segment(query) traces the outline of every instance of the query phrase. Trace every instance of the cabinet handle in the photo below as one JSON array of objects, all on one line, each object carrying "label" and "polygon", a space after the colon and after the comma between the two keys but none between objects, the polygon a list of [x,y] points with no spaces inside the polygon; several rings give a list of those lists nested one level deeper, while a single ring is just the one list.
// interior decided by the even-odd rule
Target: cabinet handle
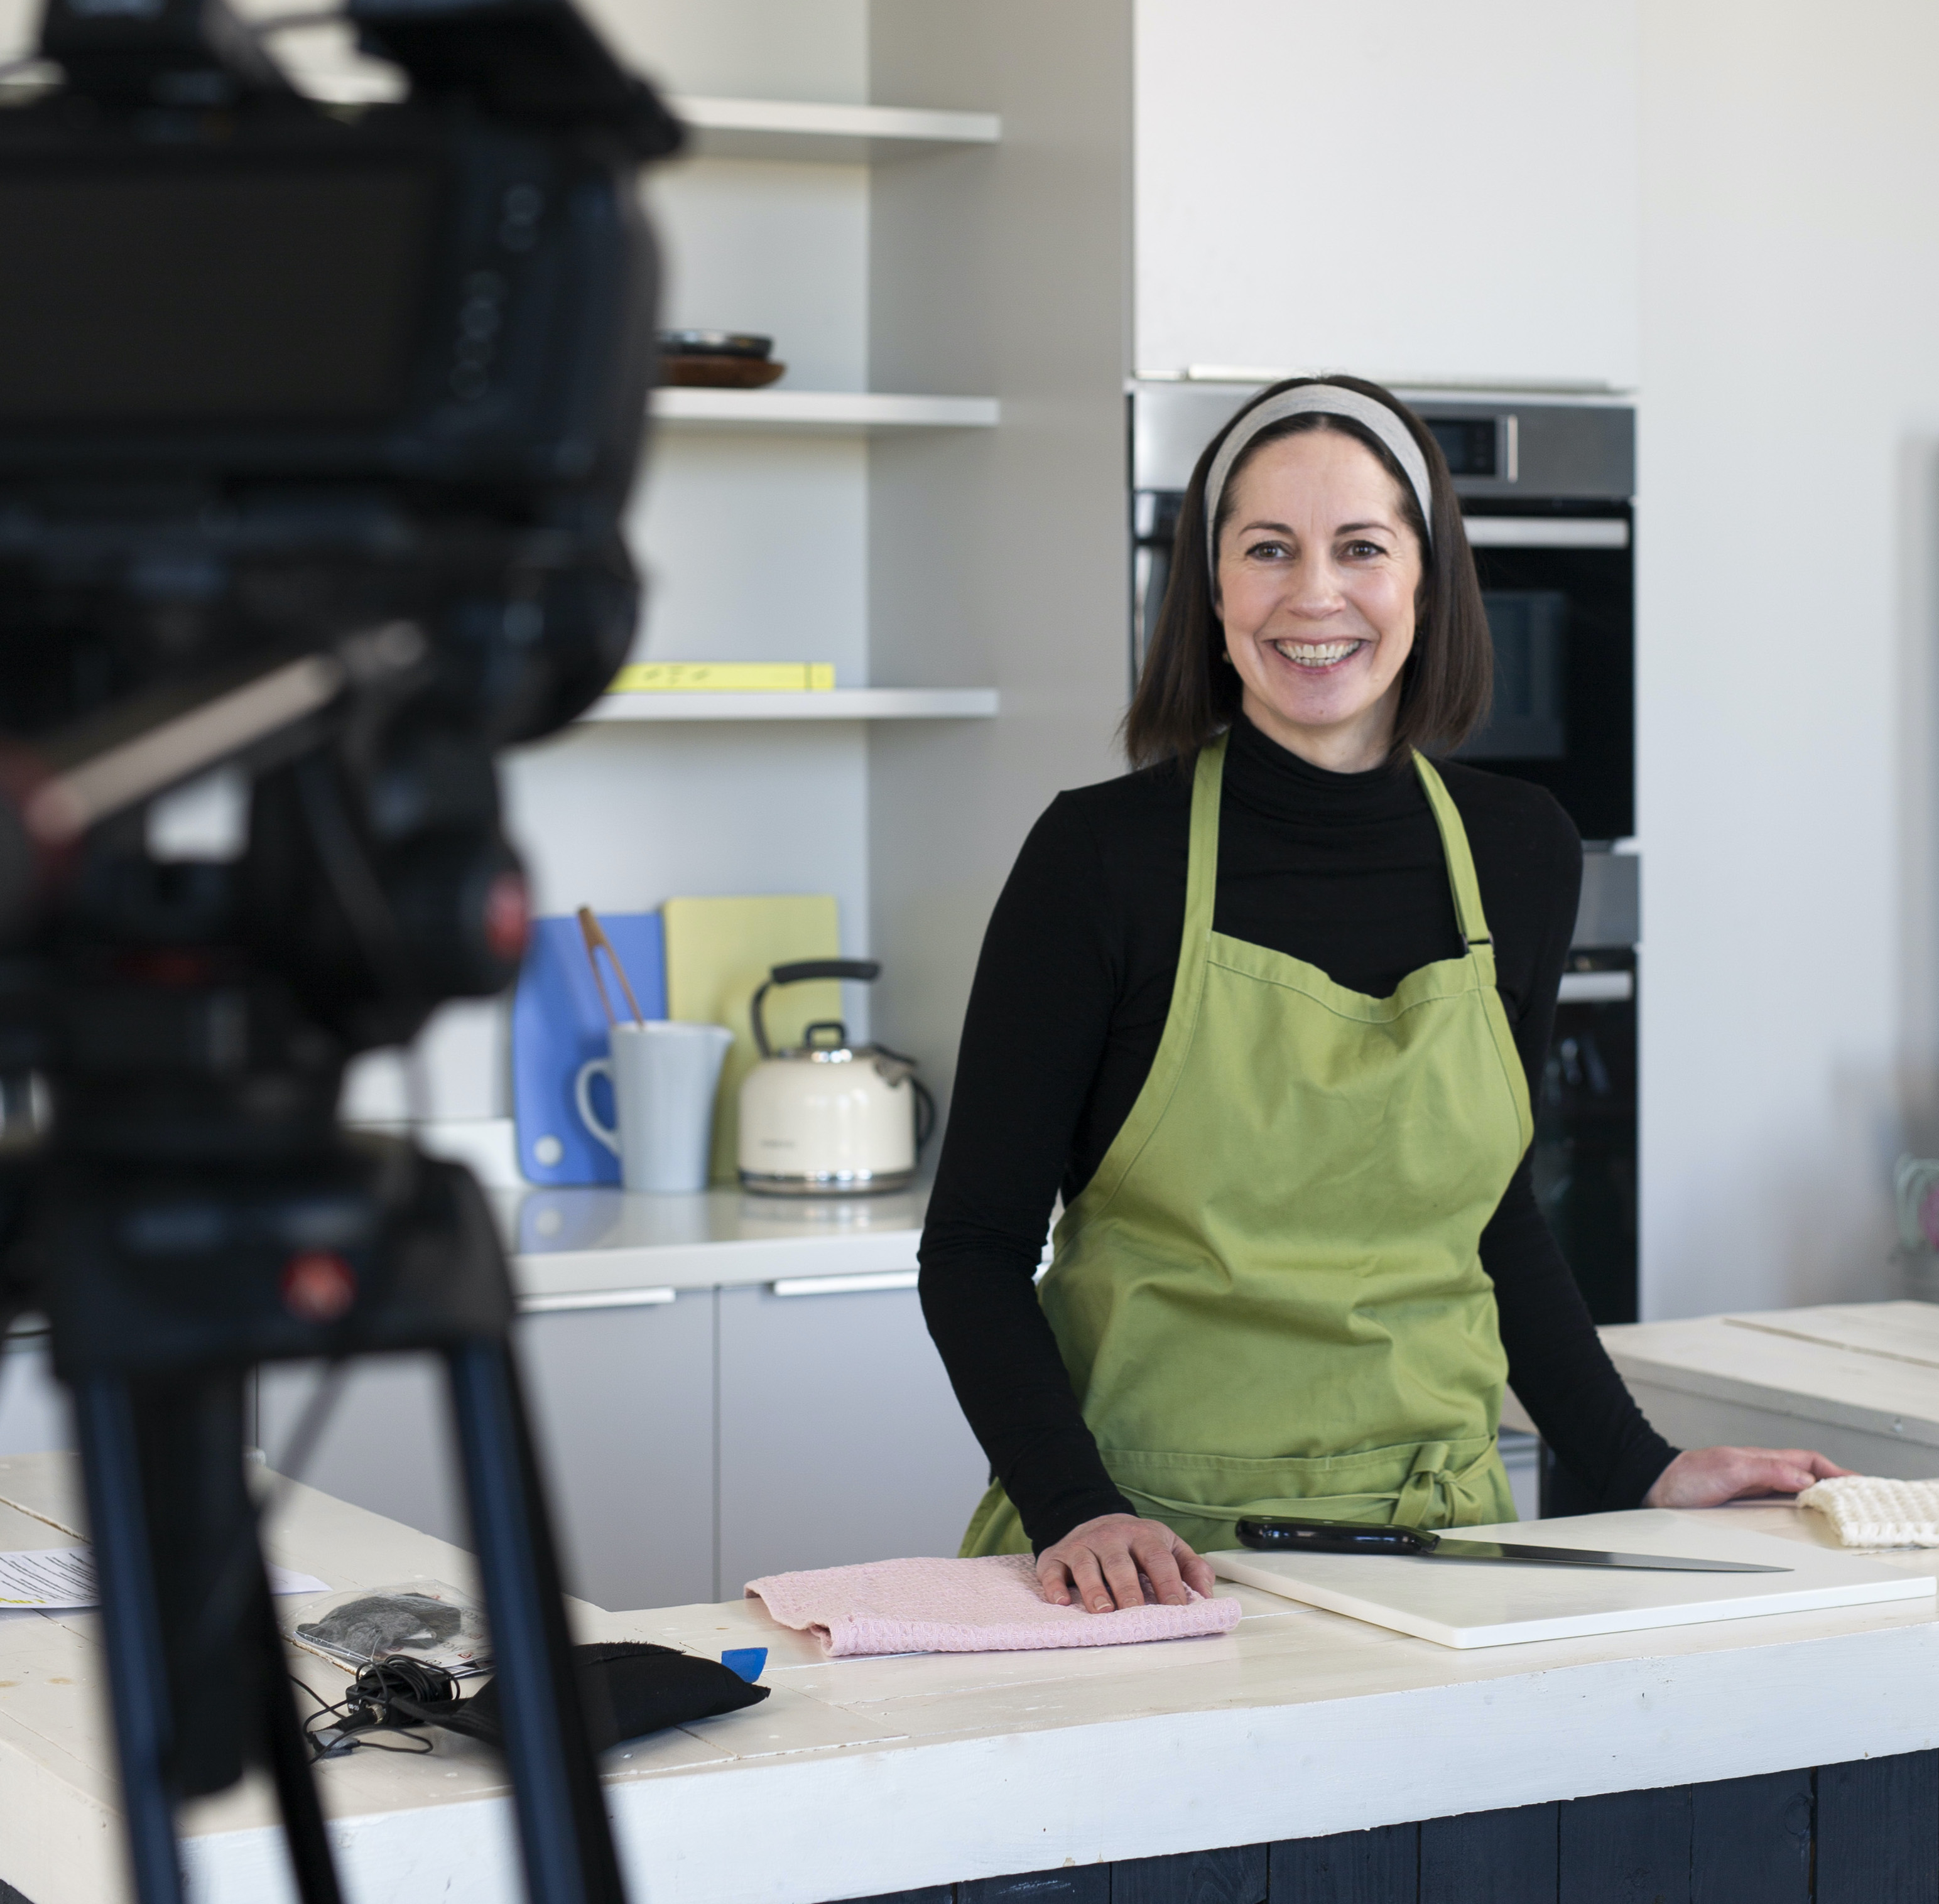
[{"label": "cabinet handle", "polygon": [[1581,1003],[1628,1002],[1635,997],[1635,978],[1631,971],[1619,970],[1566,972],[1561,978],[1558,1002]]},{"label": "cabinet handle", "polygon": [[1483,547],[1622,549],[1631,546],[1630,523],[1621,518],[1558,518],[1469,516],[1463,522],[1470,546]]},{"label": "cabinet handle", "polygon": [[527,1314],[622,1309],[670,1304],[675,1300],[677,1291],[671,1287],[608,1291],[590,1291],[520,1297],[517,1305],[519,1314]]},{"label": "cabinet handle", "polygon": [[768,1285],[776,1297],[793,1297],[915,1288],[918,1285],[918,1271],[911,1270],[905,1271],[778,1279]]}]

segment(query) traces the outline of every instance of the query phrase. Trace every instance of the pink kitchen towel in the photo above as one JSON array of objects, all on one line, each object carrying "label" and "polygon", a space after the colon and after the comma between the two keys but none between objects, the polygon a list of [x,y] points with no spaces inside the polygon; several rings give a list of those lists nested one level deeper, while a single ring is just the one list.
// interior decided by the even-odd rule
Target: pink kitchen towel
[{"label": "pink kitchen towel", "polygon": [[1185,1607],[1150,1604],[1100,1614],[1051,1604],[1042,1596],[1032,1559],[1025,1555],[965,1559],[909,1559],[764,1577],[747,1583],[745,1595],[763,1599],[769,1614],[783,1626],[814,1632],[829,1657],[924,1652],[979,1652],[1103,1646],[1223,1634],[1237,1623],[1241,1609],[1236,1598],[1192,1597]]}]

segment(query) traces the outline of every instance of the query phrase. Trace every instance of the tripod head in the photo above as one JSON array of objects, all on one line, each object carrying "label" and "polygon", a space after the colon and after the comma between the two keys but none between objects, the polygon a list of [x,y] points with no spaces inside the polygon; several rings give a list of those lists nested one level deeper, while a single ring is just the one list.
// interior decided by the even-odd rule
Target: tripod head
[{"label": "tripod head", "polygon": [[[336,1124],[343,1066],[358,1052],[409,1039],[442,1001],[497,993],[516,975],[527,927],[523,875],[501,828],[494,750],[562,725],[604,688],[630,643],[639,593],[619,526],[643,451],[658,265],[635,194],[638,166],[676,148],[680,129],[565,0],[352,0],[362,47],[402,67],[411,87],[402,103],[349,109],[303,98],[221,0],[47,0],[39,48],[62,78],[0,111],[0,1101],[45,1101],[44,1128],[0,1149],[0,1322],[29,1304],[50,1315],[57,1370],[79,1396],[105,1592],[141,1548],[122,1509],[145,1515],[173,1710],[156,1763],[175,1797],[227,1784],[251,1754],[253,1729],[199,1696],[213,1609],[219,1643],[239,1541],[255,1551],[240,1459],[242,1377],[260,1360],[504,1343],[511,1307],[502,1261],[475,1185],[402,1145],[353,1142]],[[220,768],[248,782],[248,825],[233,853],[181,861],[151,853],[145,817],[156,798]],[[93,1392],[129,1398],[141,1456],[134,1496],[100,1483]]]}]

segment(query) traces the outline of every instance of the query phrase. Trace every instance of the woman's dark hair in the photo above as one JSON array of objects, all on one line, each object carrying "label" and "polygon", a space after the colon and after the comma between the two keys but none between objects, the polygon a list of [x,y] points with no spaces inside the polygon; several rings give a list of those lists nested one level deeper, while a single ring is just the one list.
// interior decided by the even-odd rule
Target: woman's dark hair
[{"label": "woman's dark hair", "polygon": [[1491,695],[1493,649],[1472,553],[1444,456],[1420,418],[1386,389],[1358,378],[1290,379],[1264,391],[1207,444],[1194,470],[1178,513],[1168,586],[1122,733],[1126,753],[1134,768],[1175,759],[1186,762],[1239,717],[1243,682],[1225,657],[1225,631],[1215,606],[1204,519],[1205,488],[1209,470],[1227,435],[1258,403],[1308,383],[1328,382],[1359,392],[1392,409],[1419,444],[1429,472],[1433,536],[1427,537],[1413,488],[1393,454],[1365,427],[1348,418],[1310,412],[1264,428],[1239,456],[1223,486],[1218,526],[1223,528],[1242,472],[1265,446],[1308,430],[1325,427],[1363,443],[1392,477],[1400,496],[1403,519],[1420,544],[1423,560],[1413,649],[1404,668],[1390,762],[1405,762],[1414,750],[1443,751],[1460,744],[1485,718]]}]

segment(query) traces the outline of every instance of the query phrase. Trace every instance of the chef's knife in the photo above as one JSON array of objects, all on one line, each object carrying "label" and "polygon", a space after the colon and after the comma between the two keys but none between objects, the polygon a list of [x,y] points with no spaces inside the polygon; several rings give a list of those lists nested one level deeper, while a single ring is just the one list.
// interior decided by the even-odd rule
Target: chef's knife
[{"label": "chef's knife", "polygon": [[1248,1548],[1268,1552],[1303,1552],[1402,1556],[1446,1559],[1645,1570],[1752,1574],[1789,1572],[1786,1568],[1715,1560],[1531,1546],[1454,1538],[1423,1529],[1290,1519],[1241,1519],[1237,1524],[1239,1540]]}]

